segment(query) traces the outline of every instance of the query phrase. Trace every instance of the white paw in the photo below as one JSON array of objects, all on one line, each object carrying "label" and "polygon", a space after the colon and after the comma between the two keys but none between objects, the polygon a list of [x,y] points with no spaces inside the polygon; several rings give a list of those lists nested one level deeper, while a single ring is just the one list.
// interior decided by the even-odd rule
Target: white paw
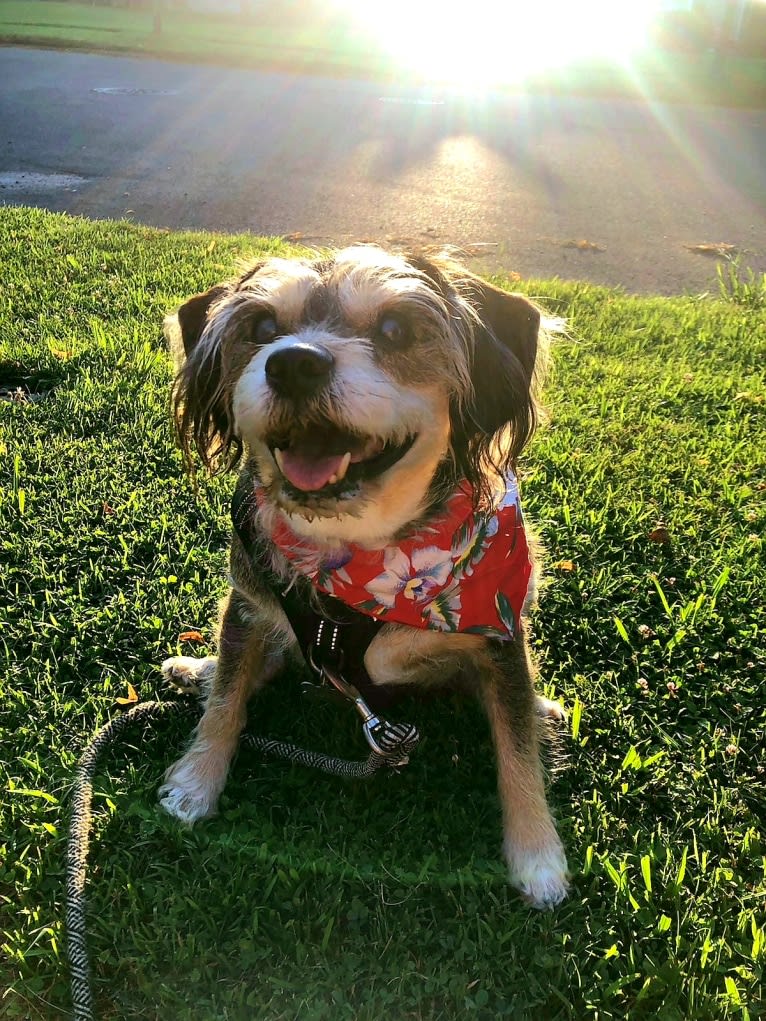
[{"label": "white paw", "polygon": [[158,792],[159,803],[162,808],[185,824],[189,825],[215,814],[218,800],[224,783],[213,777],[206,777],[195,761],[187,756],[180,760],[167,771],[164,782]]},{"label": "white paw", "polygon": [[509,867],[509,878],[512,885],[517,888],[528,903],[538,909],[551,909],[565,898],[569,889],[569,878],[566,858],[562,845],[558,840],[535,851],[515,853],[506,845],[506,857]]},{"label": "white paw", "polygon": [[540,695],[536,695],[536,707],[538,715],[542,718],[550,720],[555,723],[563,723],[567,718],[567,714],[566,710],[559,702],[552,700]]},{"label": "white paw", "polygon": [[212,656],[201,658],[179,656],[168,658],[162,663],[161,670],[166,682],[185,694],[198,694],[201,685],[213,678],[218,658]]}]

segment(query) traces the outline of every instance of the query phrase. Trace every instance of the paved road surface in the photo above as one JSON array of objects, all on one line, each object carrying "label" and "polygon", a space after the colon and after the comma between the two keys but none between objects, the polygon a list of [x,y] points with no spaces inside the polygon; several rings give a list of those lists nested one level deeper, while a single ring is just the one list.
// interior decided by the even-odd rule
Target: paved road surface
[{"label": "paved road surface", "polygon": [[[417,88],[176,64],[152,60],[0,47],[0,202],[29,204],[96,217],[123,217],[159,226],[302,235],[319,244],[366,240],[481,245],[479,265],[487,270],[500,266],[525,274],[589,279],[641,292],[678,293],[715,287],[715,261],[688,251],[686,245],[725,242],[745,250],[748,264],[766,271],[766,113],[719,108],[651,107],[631,102],[499,95],[472,99]],[[598,247],[582,251],[570,245],[582,239]]]}]

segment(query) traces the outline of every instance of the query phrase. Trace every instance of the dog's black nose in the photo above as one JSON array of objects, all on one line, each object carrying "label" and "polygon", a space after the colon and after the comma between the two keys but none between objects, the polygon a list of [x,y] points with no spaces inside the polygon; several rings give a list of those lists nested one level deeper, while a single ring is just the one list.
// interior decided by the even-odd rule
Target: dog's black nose
[{"label": "dog's black nose", "polygon": [[286,397],[309,396],[325,386],[334,366],[334,357],[328,349],[320,344],[305,343],[296,343],[273,352],[266,361],[265,370],[268,381],[273,390]]}]

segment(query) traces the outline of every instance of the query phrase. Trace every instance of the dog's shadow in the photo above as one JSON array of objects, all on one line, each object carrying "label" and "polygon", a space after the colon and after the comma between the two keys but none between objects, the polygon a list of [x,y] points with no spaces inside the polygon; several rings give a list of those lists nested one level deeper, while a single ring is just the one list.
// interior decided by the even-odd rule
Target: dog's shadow
[{"label": "dog's shadow", "polygon": [[[341,946],[345,955],[395,920],[404,939],[417,943],[422,910],[428,909],[448,929],[462,930],[463,912],[488,911],[499,919],[518,898],[508,886],[501,851],[501,821],[492,743],[481,705],[468,696],[451,693],[425,700],[410,695],[386,714],[392,720],[416,724],[422,736],[409,764],[400,771],[381,770],[367,780],[348,780],[242,749],[234,761],[217,816],[189,828],[162,812],[155,800],[163,766],[174,760],[192,728],[192,717],[175,717],[149,755],[135,756],[144,744],[119,749],[109,772],[120,780],[99,782],[118,806],[108,818],[99,811],[89,864],[89,938],[98,1000],[111,1002],[126,1017],[132,1004],[154,1001],[160,977],[165,995],[182,997],[190,979],[205,996],[219,981],[244,982],[255,996],[265,961],[280,974],[286,926],[316,941],[312,953],[317,962],[326,962]],[[348,759],[365,759],[368,751],[353,709],[306,699],[300,693],[301,674],[274,683],[252,703],[248,731]],[[528,925],[528,909],[520,904],[514,925]],[[247,976],[248,955],[259,958],[258,970]],[[334,912],[335,928],[329,933],[326,911]],[[119,945],[115,947],[115,919],[121,919]]]},{"label": "dog's shadow", "polygon": [[[326,867],[331,869],[342,859],[347,865],[419,872],[427,859],[439,870],[451,868],[455,860],[472,861],[476,856],[499,860],[500,822],[493,749],[486,720],[479,705],[468,697],[451,692],[439,698],[424,699],[409,695],[384,712],[388,720],[414,724],[422,736],[407,765],[398,770],[383,768],[366,780],[349,780],[243,749],[236,758],[221,803],[216,829],[266,826],[283,848],[287,840],[292,854],[315,863],[326,855]],[[350,760],[364,760],[370,752],[361,732],[360,719],[350,706],[319,702],[300,694],[299,676],[274,685],[251,704],[249,731],[288,742],[300,747]]]}]

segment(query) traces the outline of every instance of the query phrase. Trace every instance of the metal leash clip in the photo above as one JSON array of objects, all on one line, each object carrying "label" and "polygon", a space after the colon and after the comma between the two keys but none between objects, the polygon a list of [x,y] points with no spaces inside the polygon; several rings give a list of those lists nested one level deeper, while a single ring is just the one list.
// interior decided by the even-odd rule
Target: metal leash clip
[{"label": "metal leash clip", "polygon": [[314,650],[311,646],[308,655],[309,664],[319,676],[321,685],[307,684],[302,685],[304,692],[314,688],[314,694],[324,694],[336,700],[352,702],[363,721],[363,732],[366,740],[372,751],[389,761],[389,765],[394,768],[406,765],[409,761],[409,754],[414,748],[420,737],[416,727],[407,723],[394,724],[381,717],[377,716],[364,700],[357,688],[344,679],[340,673],[326,665],[319,666],[314,659]]}]

